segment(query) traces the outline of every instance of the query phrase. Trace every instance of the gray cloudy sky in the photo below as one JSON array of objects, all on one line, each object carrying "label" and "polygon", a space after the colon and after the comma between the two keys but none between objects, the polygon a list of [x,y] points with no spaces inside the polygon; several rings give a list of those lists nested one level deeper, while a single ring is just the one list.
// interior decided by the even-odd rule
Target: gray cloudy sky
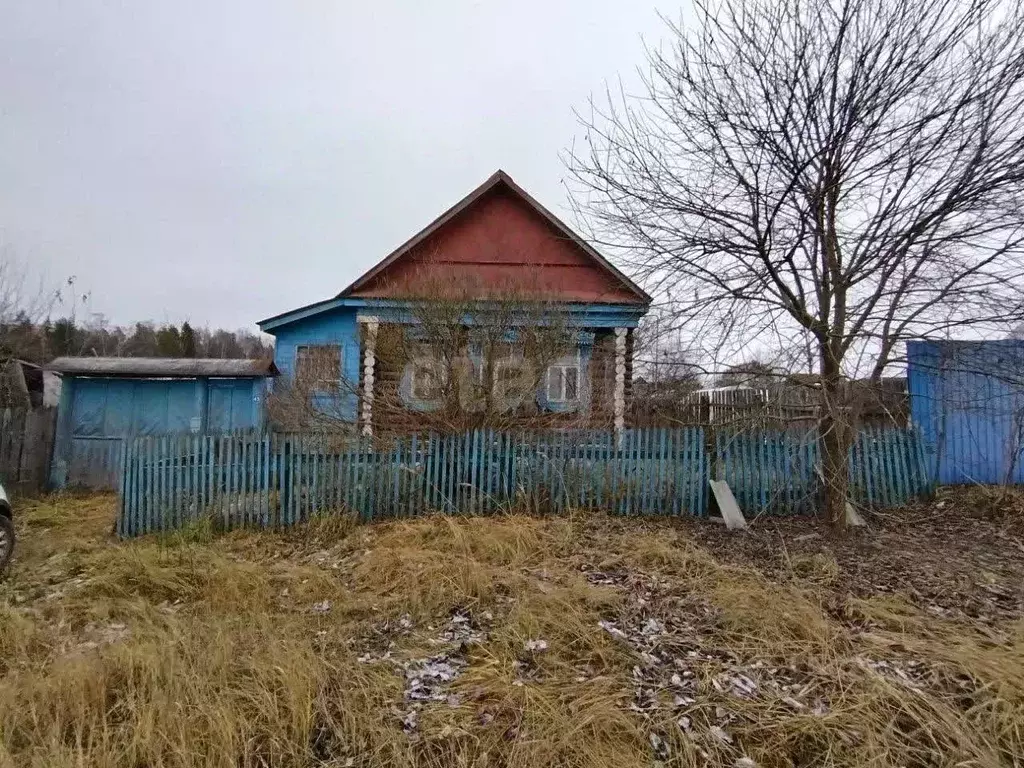
[{"label": "gray cloudy sky", "polygon": [[0,0],[0,243],[39,266],[53,282],[73,273],[92,294],[91,309],[120,324],[145,319],[250,328],[258,319],[332,295],[501,166],[548,206],[566,213],[559,154],[578,131],[571,111],[620,75],[630,79],[643,56],[641,36],[652,43],[663,35],[653,0],[518,0],[514,2],[339,0]]}]

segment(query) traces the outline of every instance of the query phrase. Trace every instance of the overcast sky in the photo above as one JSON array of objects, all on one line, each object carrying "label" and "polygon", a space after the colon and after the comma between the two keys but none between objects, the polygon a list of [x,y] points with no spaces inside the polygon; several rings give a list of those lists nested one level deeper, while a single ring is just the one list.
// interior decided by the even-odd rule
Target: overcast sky
[{"label": "overcast sky", "polygon": [[333,295],[500,167],[558,214],[567,214],[560,153],[579,131],[571,111],[620,76],[632,80],[643,57],[643,39],[652,43],[664,36],[654,3],[613,0],[422,1],[184,0],[0,0],[0,243],[37,265],[55,282],[71,274],[92,294],[91,309],[120,324],[147,319],[249,329],[261,318]]}]

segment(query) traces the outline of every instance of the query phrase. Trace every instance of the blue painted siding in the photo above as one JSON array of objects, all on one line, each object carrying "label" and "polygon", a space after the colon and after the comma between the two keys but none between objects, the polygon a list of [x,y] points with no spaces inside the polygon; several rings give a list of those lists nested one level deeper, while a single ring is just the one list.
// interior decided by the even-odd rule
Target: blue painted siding
[{"label": "blue painted siding", "polygon": [[206,423],[203,431],[214,433],[250,428],[259,425],[259,413],[253,409],[257,406],[252,380],[230,379],[215,379],[209,381],[207,396]]},{"label": "blue painted siding", "polygon": [[[568,326],[593,329],[636,328],[646,309],[631,305],[579,304],[581,305],[565,305],[564,309],[568,317]],[[359,310],[359,315],[372,315],[382,322],[413,325],[417,323],[416,313],[400,302],[391,301],[380,305],[368,305]],[[475,320],[470,313],[463,318],[464,325],[472,326]],[[537,319],[531,314],[523,319]],[[278,331],[268,331],[274,333]]]},{"label": "blue painted siding", "polygon": [[126,435],[153,435],[213,431],[220,432],[253,428],[262,425],[267,380],[260,378],[234,379],[139,379],[66,376],[64,380],[50,481],[57,489],[68,486],[111,487],[119,476],[121,444]]},{"label": "blue painted siding", "polygon": [[298,347],[303,345],[336,344],[340,346],[340,365],[339,378],[343,381],[341,402],[335,405],[332,398],[332,410],[336,408],[340,417],[355,422],[357,411],[357,399],[356,389],[359,379],[360,350],[357,308],[352,306],[341,306],[328,311],[301,319],[272,331],[276,335],[275,346],[275,363],[284,378],[291,378],[295,372],[295,362]]},{"label": "blue painted siding", "polygon": [[910,394],[912,419],[923,435],[928,466],[939,484],[992,483],[1024,483],[1024,341],[1002,340],[989,342],[921,341],[908,343],[908,390]]}]

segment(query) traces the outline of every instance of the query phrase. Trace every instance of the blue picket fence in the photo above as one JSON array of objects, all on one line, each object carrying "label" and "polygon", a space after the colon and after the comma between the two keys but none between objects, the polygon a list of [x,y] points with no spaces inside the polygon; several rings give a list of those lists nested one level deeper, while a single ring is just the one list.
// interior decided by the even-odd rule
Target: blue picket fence
[{"label": "blue picket fence", "polygon": [[[715,435],[715,446],[711,460],[713,477],[728,482],[740,507],[747,516],[768,513],[814,514],[820,509],[822,490],[818,436],[814,430],[775,431],[767,430],[750,430],[738,432],[719,431]],[[858,433],[848,458],[849,496],[856,503],[871,507],[895,507],[933,490],[920,437],[915,431],[867,426]]]},{"label": "blue picket fence", "polygon": [[[514,433],[479,430],[456,435],[415,435],[386,442],[369,438],[325,435],[248,434],[219,436],[180,435],[126,439],[123,449],[119,535],[128,536],[178,528],[194,519],[208,517],[226,528],[288,526],[317,515],[338,512],[356,513],[363,520],[416,516],[431,512],[488,514],[512,508],[541,512],[587,507],[627,515],[706,515],[709,509],[708,480],[713,476],[728,480],[745,512],[810,512],[820,485],[815,475],[817,448],[812,433],[716,433],[708,451],[708,434],[700,427],[669,429],[639,429],[623,431],[571,430]],[[898,430],[863,432],[851,453],[851,484],[858,500],[879,505],[900,504],[926,488],[916,435]]]}]

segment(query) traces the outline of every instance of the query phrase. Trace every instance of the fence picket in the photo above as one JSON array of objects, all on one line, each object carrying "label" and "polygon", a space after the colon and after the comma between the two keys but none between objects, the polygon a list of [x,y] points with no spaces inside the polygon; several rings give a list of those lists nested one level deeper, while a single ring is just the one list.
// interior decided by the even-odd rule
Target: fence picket
[{"label": "fence picket", "polygon": [[900,432],[895,434],[899,444],[900,475],[901,479],[902,493],[901,503],[905,503],[912,496],[912,491],[910,478],[909,453],[908,435],[904,432]]},{"label": "fence picket", "polygon": [[177,524],[179,527],[190,522],[185,501],[187,490],[187,474],[185,470],[184,455],[186,451],[185,445],[187,437],[183,435],[179,435],[172,438],[173,446],[173,456],[171,464],[171,470],[173,475],[174,499],[174,504],[176,511]]},{"label": "fence picket", "polygon": [[392,464],[386,470],[392,492],[392,502],[395,508],[394,513],[386,512],[398,517],[404,516],[403,509],[404,505],[402,499],[403,483],[407,478],[409,462],[406,458],[408,451],[405,438],[396,438],[390,455],[392,459]]},{"label": "fence picket", "polygon": [[642,515],[647,514],[649,493],[651,461],[650,443],[651,439],[651,430],[645,429],[635,431],[636,441],[637,469],[637,488],[635,514]]},{"label": "fence picket", "polygon": [[177,507],[177,491],[176,487],[177,481],[175,469],[176,441],[176,436],[170,434],[164,438],[164,458],[163,462],[165,482],[164,516],[162,530],[171,530],[179,528],[182,524]]},{"label": "fence picket", "polygon": [[125,534],[126,517],[124,513],[124,508],[127,488],[129,481],[128,460],[127,453],[128,447],[126,443],[122,442],[121,450],[122,454],[121,463],[126,469],[122,474],[119,490],[119,496],[120,500],[117,527],[118,535],[124,538]]},{"label": "fence picket", "polygon": [[696,476],[691,474],[688,479],[688,483],[691,489],[690,501],[692,506],[690,512],[706,517],[708,505],[707,501],[708,485],[706,480],[710,475],[710,464],[706,449],[706,436],[702,428],[690,430],[690,448],[688,454],[697,462],[698,472]]},{"label": "fence picket", "polygon": [[626,507],[625,512],[627,516],[632,515],[638,505],[639,462],[638,445],[638,430],[631,429],[625,431],[623,456],[627,474],[625,479],[626,487]]},{"label": "fence picket", "polygon": [[177,490],[178,481],[176,469],[177,441],[177,436],[171,435],[165,438],[165,459],[164,463],[166,482],[166,500],[164,530],[179,528],[183,524],[177,504],[178,488]]},{"label": "fence picket", "polygon": [[703,464],[703,456],[702,445],[698,446],[698,441],[703,442],[704,434],[696,429],[676,428],[677,451],[675,460],[678,482],[681,489],[677,507],[680,515],[700,513],[699,495],[700,496],[699,480],[695,483],[694,476],[703,479],[706,475]]},{"label": "fence picket", "polygon": [[138,534],[140,528],[139,521],[140,506],[139,499],[138,466],[137,468],[139,441],[124,441],[126,457],[125,458],[126,466],[120,507],[123,526],[119,526],[119,536],[133,536]]}]

